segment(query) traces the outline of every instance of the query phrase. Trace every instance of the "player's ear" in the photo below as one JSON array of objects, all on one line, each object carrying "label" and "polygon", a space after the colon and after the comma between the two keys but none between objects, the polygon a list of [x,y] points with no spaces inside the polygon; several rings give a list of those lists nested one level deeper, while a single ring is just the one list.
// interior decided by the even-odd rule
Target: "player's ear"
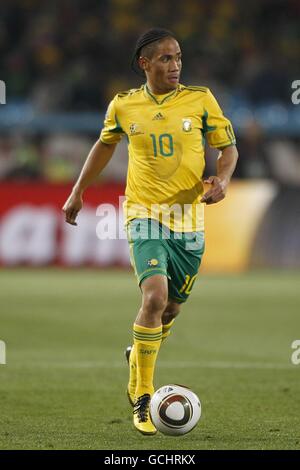
[{"label": "player's ear", "polygon": [[138,62],[139,66],[144,72],[147,71],[148,71],[149,63],[148,59],[145,57],[139,57]]}]

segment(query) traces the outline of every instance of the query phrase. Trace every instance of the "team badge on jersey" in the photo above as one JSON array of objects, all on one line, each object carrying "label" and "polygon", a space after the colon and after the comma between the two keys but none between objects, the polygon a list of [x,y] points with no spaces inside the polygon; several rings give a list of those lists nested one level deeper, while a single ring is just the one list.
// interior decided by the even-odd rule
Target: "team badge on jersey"
[{"label": "team badge on jersey", "polygon": [[192,123],[191,119],[187,118],[183,118],[182,121],[182,128],[184,132],[190,132],[192,129]]},{"label": "team badge on jersey", "polygon": [[130,135],[130,136],[143,134],[143,133],[140,128],[139,124],[135,123],[131,123],[133,124],[130,124],[130,129],[129,127]]},{"label": "team badge on jersey", "polygon": [[151,259],[149,260],[148,261],[148,265],[152,267],[154,267],[158,265],[159,263],[160,262],[156,259]]}]

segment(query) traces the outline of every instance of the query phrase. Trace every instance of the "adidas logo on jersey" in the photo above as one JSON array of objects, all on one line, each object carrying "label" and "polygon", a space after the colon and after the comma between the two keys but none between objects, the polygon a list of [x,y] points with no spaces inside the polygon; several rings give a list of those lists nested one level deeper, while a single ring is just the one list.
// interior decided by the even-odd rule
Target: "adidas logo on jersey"
[{"label": "adidas logo on jersey", "polygon": [[154,116],[152,120],[164,120],[165,118],[160,112]]}]

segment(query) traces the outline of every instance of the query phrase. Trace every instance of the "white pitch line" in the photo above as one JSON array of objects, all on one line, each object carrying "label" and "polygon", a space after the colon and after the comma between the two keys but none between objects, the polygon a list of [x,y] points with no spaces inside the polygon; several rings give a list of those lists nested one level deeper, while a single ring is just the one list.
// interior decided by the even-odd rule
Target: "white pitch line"
[{"label": "white pitch line", "polygon": [[[285,364],[281,363],[255,362],[232,362],[220,361],[202,362],[188,361],[184,362],[176,361],[172,362],[162,361],[158,363],[158,367],[168,369],[181,369],[188,368],[199,369],[203,368],[220,369],[239,369],[284,370],[292,370],[298,368],[290,363]],[[70,362],[53,363],[45,362],[30,362],[30,366],[34,367],[49,368],[83,369],[86,368],[113,369],[119,369],[126,368],[126,361],[119,362],[89,361],[81,361],[75,362]],[[28,361],[25,365],[29,365]]]}]

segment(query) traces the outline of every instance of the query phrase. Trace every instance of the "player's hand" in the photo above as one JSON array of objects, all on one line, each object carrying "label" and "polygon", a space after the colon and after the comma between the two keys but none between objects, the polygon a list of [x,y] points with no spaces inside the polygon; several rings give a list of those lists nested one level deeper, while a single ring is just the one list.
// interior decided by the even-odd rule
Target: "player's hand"
[{"label": "player's hand", "polygon": [[62,210],[65,214],[65,221],[70,224],[76,226],[78,225],[75,221],[79,211],[82,209],[83,203],[83,202],[81,194],[72,192],[62,208]]},{"label": "player's hand", "polygon": [[206,203],[207,205],[216,203],[220,201],[225,198],[227,187],[227,183],[216,176],[210,176],[208,179],[204,180],[204,183],[209,184],[211,184],[211,188],[203,195],[201,201],[202,203]]}]

